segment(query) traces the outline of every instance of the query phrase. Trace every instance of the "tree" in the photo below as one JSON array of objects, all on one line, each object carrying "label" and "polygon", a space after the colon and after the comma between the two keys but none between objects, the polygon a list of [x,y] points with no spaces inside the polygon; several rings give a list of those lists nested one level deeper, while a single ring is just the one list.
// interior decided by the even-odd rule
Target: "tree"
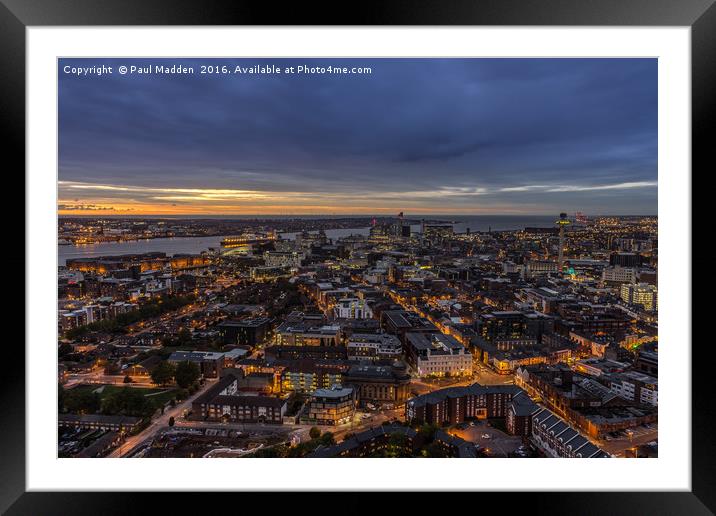
[{"label": "tree", "polygon": [[167,361],[162,361],[151,373],[151,377],[153,382],[163,386],[169,383],[173,378],[175,373],[175,369],[174,365]]},{"label": "tree", "polygon": [[446,458],[449,456],[442,447],[438,444],[434,442],[428,445],[424,450],[425,456],[432,458]]},{"label": "tree", "polygon": [[168,421],[168,425],[171,427],[173,427],[175,423],[175,418],[172,416],[171,416]]},{"label": "tree", "polygon": [[97,412],[100,407],[100,396],[95,392],[84,389],[80,390],[76,389],[72,389],[64,393],[64,407],[70,412],[84,414]]},{"label": "tree", "polygon": [[154,406],[150,400],[144,396],[141,390],[127,387],[118,390],[107,395],[102,402],[102,412],[105,414],[122,414],[131,416],[144,417],[151,415],[154,411]]},{"label": "tree", "polygon": [[107,375],[117,375],[121,373],[121,371],[119,363],[115,361],[111,361],[107,362],[104,368],[104,374]]},{"label": "tree", "polygon": [[287,457],[293,458],[300,457],[304,457],[308,454],[312,452],[319,446],[323,443],[318,439],[314,439],[307,442],[302,442],[295,446],[288,449]]},{"label": "tree", "polygon": [[311,427],[311,428],[309,431],[309,435],[312,439],[316,439],[320,437],[321,435],[321,430],[316,427]]},{"label": "tree", "polygon": [[209,347],[216,350],[220,350],[223,348],[224,342],[223,344],[223,339],[220,337],[214,337],[209,343]]},{"label": "tree", "polygon": [[187,388],[193,384],[200,377],[200,370],[198,364],[191,362],[186,361],[178,363],[174,376],[175,380],[178,386],[182,388]]},{"label": "tree", "polygon": [[71,344],[67,343],[63,343],[59,346],[58,351],[58,356],[61,357],[65,356],[73,352],[74,350],[73,346]]},{"label": "tree", "polygon": [[436,425],[430,424],[424,424],[419,428],[418,433],[420,437],[424,442],[428,442],[432,441],[436,432],[438,428]]},{"label": "tree", "polygon": [[60,384],[58,384],[58,410],[61,411],[64,409],[64,402],[66,397],[64,387]]},{"label": "tree", "polygon": [[112,319],[105,319],[71,329],[67,331],[65,335],[69,338],[74,339],[83,336],[91,331],[96,331],[112,333],[125,333],[128,326],[138,322],[156,317],[164,313],[170,312],[189,304],[196,300],[193,294],[182,296],[163,296],[161,299],[145,302],[140,308],[123,313]]},{"label": "tree", "polygon": [[387,457],[406,457],[411,456],[407,453],[409,444],[406,434],[399,432],[395,432],[390,435],[388,442],[387,451]]},{"label": "tree", "polygon": [[332,432],[327,431],[321,436],[321,440],[322,444],[327,445],[331,445],[335,444],[335,440],[334,436]]},{"label": "tree", "polygon": [[169,335],[161,337],[160,342],[163,347],[168,347],[177,345],[176,344],[176,343]]},{"label": "tree", "polygon": [[275,458],[281,458],[286,456],[288,450],[284,447],[280,445],[276,445],[270,447],[262,448],[251,454],[244,455],[244,457],[250,457]]},{"label": "tree", "polygon": [[183,346],[187,345],[191,343],[191,333],[187,328],[183,328],[178,331],[176,339],[176,346]]}]

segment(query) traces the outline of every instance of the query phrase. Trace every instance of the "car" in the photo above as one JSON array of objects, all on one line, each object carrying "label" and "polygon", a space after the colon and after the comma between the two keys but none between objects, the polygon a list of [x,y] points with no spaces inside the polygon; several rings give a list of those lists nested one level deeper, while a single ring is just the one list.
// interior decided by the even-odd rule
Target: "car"
[{"label": "car", "polygon": [[490,439],[492,435],[485,433],[480,436],[484,439]]},{"label": "car", "polygon": [[473,421],[472,420],[469,424],[470,427],[474,427],[475,426],[475,422]]}]

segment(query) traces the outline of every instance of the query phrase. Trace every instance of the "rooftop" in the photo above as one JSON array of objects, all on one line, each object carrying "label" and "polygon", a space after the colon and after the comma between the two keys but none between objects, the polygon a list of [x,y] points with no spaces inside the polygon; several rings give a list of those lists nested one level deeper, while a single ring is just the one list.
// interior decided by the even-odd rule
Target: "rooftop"
[{"label": "rooftop", "polygon": [[220,352],[196,351],[174,351],[167,360],[172,361],[193,361],[216,360],[222,359],[226,353]]},{"label": "rooftop", "polygon": [[501,394],[511,394],[515,396],[519,393],[524,393],[522,389],[514,385],[490,385],[484,386],[478,383],[471,384],[473,385],[462,387],[450,387],[418,396],[408,400],[408,404],[414,406],[419,406],[438,403],[448,398],[455,398],[470,395]]},{"label": "rooftop", "polygon": [[257,327],[261,325],[269,323],[271,319],[267,317],[259,317],[261,318],[256,318],[240,320],[234,320],[224,321],[219,324],[219,327]]},{"label": "rooftop", "polygon": [[465,347],[457,341],[454,337],[442,334],[430,334],[410,332],[406,334],[406,338],[411,345],[416,349],[421,350],[425,350],[449,352],[456,350],[465,349]]},{"label": "rooftop", "polygon": [[318,398],[341,398],[347,396],[352,395],[353,391],[352,387],[346,387],[342,388],[318,389],[313,392],[313,397]]}]

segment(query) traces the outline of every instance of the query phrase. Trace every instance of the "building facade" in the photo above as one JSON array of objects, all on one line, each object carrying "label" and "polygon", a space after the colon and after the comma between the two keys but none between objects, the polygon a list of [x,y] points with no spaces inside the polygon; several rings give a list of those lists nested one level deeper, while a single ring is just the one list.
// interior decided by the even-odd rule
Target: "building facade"
[{"label": "building facade", "polygon": [[511,399],[518,394],[525,391],[513,385],[496,385],[486,386],[476,383],[466,387],[455,387],[444,389],[413,398],[406,402],[406,422],[421,424],[425,423],[438,425],[447,424],[459,424],[469,419],[506,418]]},{"label": "building facade", "polygon": [[531,440],[547,457],[560,458],[606,458],[610,456],[563,420],[547,409],[541,409],[532,416],[532,429]]},{"label": "building facade", "polygon": [[406,336],[406,357],[410,365],[416,370],[418,375],[422,377],[427,376],[468,376],[472,374],[472,356],[467,349],[453,337],[439,333],[420,333],[408,332]]},{"label": "building facade", "polygon": [[379,405],[392,405],[396,406],[405,403],[410,395],[410,377],[405,366],[402,362],[397,362],[391,365],[361,364],[354,365],[345,373],[343,383],[354,387],[356,394],[356,400],[359,405],[364,406],[369,403]]},{"label": "building facade", "polygon": [[342,388],[320,389],[314,391],[310,401],[308,413],[308,421],[321,425],[338,425],[347,423],[352,420],[355,410],[355,394],[352,387],[344,387]]},{"label": "building facade", "polygon": [[402,357],[402,345],[399,339],[394,335],[385,333],[381,334],[353,333],[347,340],[346,346],[349,360],[394,360]]},{"label": "building facade", "polygon": [[335,317],[341,319],[369,319],[373,317],[373,313],[371,308],[366,299],[354,298],[353,297],[338,299],[333,308]]},{"label": "building facade", "polygon": [[218,325],[219,334],[224,344],[230,344],[254,347],[264,343],[270,333],[271,327],[271,319],[264,317],[232,321],[224,321]]},{"label": "building facade", "polygon": [[281,424],[287,408],[287,400],[272,396],[258,395],[245,395],[239,389],[239,378],[232,374],[228,374],[220,379],[217,383],[192,402],[192,419],[212,421]]},{"label": "building facade", "polygon": [[623,284],[620,291],[621,299],[626,303],[632,305],[640,305],[647,311],[656,311],[658,308],[658,290],[656,286],[646,283],[641,283],[637,284]]}]

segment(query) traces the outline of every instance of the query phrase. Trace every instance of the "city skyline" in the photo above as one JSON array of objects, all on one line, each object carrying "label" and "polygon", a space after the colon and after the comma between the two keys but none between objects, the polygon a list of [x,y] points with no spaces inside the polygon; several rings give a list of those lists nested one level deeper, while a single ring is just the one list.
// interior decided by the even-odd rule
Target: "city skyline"
[{"label": "city skyline", "polygon": [[433,215],[552,215],[562,211],[617,215],[651,215],[657,213],[657,63],[650,59],[216,59],[216,64],[251,66],[271,64],[278,66],[339,64],[372,68],[370,74],[344,76],[253,74],[239,77],[138,75],[77,76],[61,72],[65,65],[176,64],[199,67],[199,61],[176,59],[61,59],[59,82],[59,163],[58,210],[61,216],[170,216],[385,215],[397,213]]}]

